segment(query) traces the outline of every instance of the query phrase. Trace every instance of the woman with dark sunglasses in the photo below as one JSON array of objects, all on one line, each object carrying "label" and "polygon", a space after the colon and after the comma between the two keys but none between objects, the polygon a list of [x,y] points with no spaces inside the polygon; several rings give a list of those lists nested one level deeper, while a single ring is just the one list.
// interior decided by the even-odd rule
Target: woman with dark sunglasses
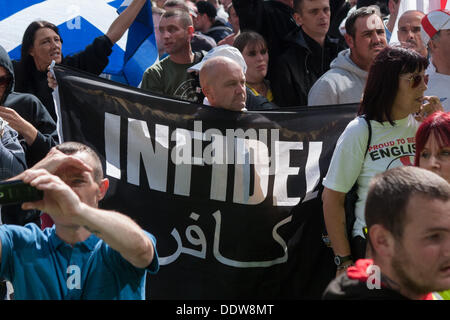
[{"label": "woman with dark sunglasses", "polygon": [[[366,242],[363,230],[365,226],[364,209],[369,183],[373,176],[394,167],[414,164],[415,136],[419,124],[418,120],[427,112],[442,109],[438,97],[424,97],[424,92],[427,88],[427,78],[424,73],[428,65],[428,60],[413,50],[397,47],[387,47],[378,54],[370,69],[358,115],[364,117],[358,117],[350,122],[338,141],[326,176],[323,181],[324,189],[322,197],[325,223],[329,238],[336,258],[337,274],[342,272],[357,259],[365,257]],[[356,182],[358,199],[355,205],[355,221],[351,235],[351,239],[347,239],[344,203],[347,194]]]}]

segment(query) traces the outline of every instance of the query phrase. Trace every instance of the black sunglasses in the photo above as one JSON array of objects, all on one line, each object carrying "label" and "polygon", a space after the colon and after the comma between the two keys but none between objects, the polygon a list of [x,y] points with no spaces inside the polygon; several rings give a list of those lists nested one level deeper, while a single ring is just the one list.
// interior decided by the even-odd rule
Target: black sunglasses
[{"label": "black sunglasses", "polygon": [[0,78],[0,86],[6,86],[11,82],[12,78],[10,75],[6,75],[1,77]]}]

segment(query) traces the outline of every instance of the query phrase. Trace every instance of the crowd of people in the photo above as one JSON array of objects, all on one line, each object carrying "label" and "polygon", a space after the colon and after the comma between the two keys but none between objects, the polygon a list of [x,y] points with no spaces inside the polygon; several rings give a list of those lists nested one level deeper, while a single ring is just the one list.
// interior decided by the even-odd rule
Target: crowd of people
[{"label": "crowd of people", "polygon": [[[159,60],[144,72],[140,88],[149,92],[235,112],[302,106],[317,108],[326,105],[359,104],[359,109],[338,140],[327,174],[323,181],[323,213],[328,236],[335,256],[336,276],[324,293],[324,299],[421,299],[447,296],[450,288],[450,85],[450,12],[444,9],[424,13],[416,10],[399,13],[400,0],[200,0],[153,1],[153,17]],[[15,299],[144,299],[146,272],[156,273],[159,267],[155,238],[122,214],[97,208],[109,186],[97,155],[88,147],[78,143],[59,143],[56,128],[57,117],[52,96],[56,83],[48,69],[52,60],[99,76],[106,66],[113,47],[130,26],[147,0],[133,0],[125,11],[114,20],[105,35],[98,37],[83,51],[67,57],[62,56],[63,40],[56,25],[47,21],[33,21],[24,32],[20,61],[11,61],[6,51],[0,47],[0,95],[1,179],[20,180],[45,192],[42,200],[17,206],[3,207],[0,231],[0,277],[13,283]],[[355,185],[357,195],[354,224],[347,227],[345,197]],[[371,291],[367,284],[374,266],[380,269],[382,289]],[[398,23],[397,43],[390,43],[395,23]],[[42,267],[24,261],[37,257]],[[48,213],[47,218],[40,218],[41,211]]]}]

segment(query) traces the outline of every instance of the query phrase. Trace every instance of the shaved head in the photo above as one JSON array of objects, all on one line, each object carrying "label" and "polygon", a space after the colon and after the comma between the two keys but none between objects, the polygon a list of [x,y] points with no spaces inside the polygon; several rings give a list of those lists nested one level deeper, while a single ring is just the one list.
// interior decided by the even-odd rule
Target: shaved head
[{"label": "shaved head", "polygon": [[245,76],[241,66],[233,60],[227,57],[220,56],[209,59],[205,62],[200,71],[200,83],[203,92],[211,105],[234,111],[239,111],[245,108],[246,95],[245,80]]},{"label": "shaved head", "polygon": [[231,59],[227,57],[221,56],[217,56],[219,57],[214,57],[206,61],[203,65],[200,71],[200,83],[203,88],[203,84],[210,83],[216,79],[217,79],[217,74],[219,70],[225,69],[229,67],[235,66],[240,67],[237,63]]},{"label": "shaved head", "polygon": [[416,10],[407,10],[409,11],[405,11],[400,18],[401,19],[407,16],[415,15],[420,17],[421,18],[425,15],[422,11]]}]

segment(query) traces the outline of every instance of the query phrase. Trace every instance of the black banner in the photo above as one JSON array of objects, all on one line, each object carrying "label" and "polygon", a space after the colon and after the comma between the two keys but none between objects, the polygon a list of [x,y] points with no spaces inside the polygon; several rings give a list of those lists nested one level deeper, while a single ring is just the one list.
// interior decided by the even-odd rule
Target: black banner
[{"label": "black banner", "polygon": [[148,277],[147,296],[152,299],[317,299],[335,273],[331,250],[322,242],[323,216],[320,199],[322,179],[326,173],[336,141],[348,122],[355,117],[356,105],[307,108],[303,107],[261,112],[234,112],[185,102],[152,94],[148,92],[57,66],[55,70],[59,88],[61,129],[64,141],[80,141],[94,148],[101,157],[106,175],[110,181],[110,188],[102,204],[103,208],[116,210],[130,216],[142,227],[156,236],[161,268],[157,275]]}]

